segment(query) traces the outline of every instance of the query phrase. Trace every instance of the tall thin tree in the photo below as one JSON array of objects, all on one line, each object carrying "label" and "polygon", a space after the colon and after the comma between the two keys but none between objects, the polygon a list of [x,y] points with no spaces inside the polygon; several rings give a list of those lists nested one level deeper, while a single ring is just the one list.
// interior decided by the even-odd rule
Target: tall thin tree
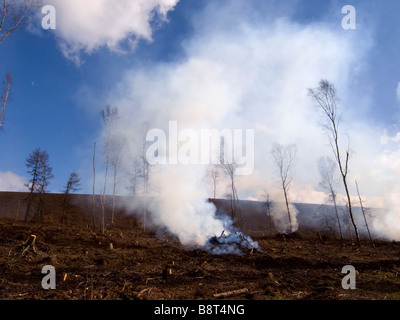
[{"label": "tall thin tree", "polygon": [[335,188],[336,184],[335,173],[336,166],[335,161],[328,157],[321,157],[318,161],[318,167],[321,178],[321,180],[319,184],[321,188],[323,188],[327,193],[329,197],[329,202],[333,203],[335,212],[336,219],[338,227],[341,240],[343,240],[343,235],[338,211],[337,200],[337,194]]},{"label": "tall thin tree", "polygon": [[136,157],[133,159],[131,172],[129,174],[129,185],[127,188],[130,192],[133,197],[137,196],[140,180],[143,176],[142,171],[142,165],[141,161],[139,157]]},{"label": "tall thin tree", "polygon": [[63,224],[69,224],[70,220],[71,207],[70,198],[70,193],[78,191],[80,188],[80,180],[79,176],[76,172],[72,172],[70,175],[66,185],[65,186],[63,191],[64,195],[62,205],[63,210],[62,221]]},{"label": "tall thin tree", "polygon": [[27,168],[27,172],[31,177],[29,181],[26,185],[29,189],[29,193],[27,199],[27,203],[24,221],[26,222],[28,219],[35,191],[39,188],[37,185],[40,173],[41,167],[41,163],[40,158],[41,150],[37,147],[33,152],[29,154],[25,164]]},{"label": "tall thin tree", "polygon": [[342,152],[339,141],[340,137],[339,132],[340,117],[338,113],[338,108],[339,100],[334,85],[326,80],[321,80],[318,87],[312,89],[308,89],[308,92],[311,98],[323,115],[324,121],[322,125],[328,137],[331,148],[337,162],[342,179],[347,199],[348,211],[350,218],[356,237],[357,245],[361,246],[360,238],[356,222],[354,218],[350,193],[347,181],[349,170],[350,148],[348,146],[345,152],[345,157],[342,157]]},{"label": "tall thin tree", "polygon": [[231,202],[231,216],[233,221],[237,220],[239,227],[243,229],[244,226],[240,202],[236,186],[236,179],[238,164],[234,160],[230,162],[221,162],[220,167],[223,173],[225,174],[229,181],[229,185],[230,194],[229,198]]},{"label": "tall thin tree", "polygon": [[121,168],[122,162],[124,142],[123,136],[119,134],[114,134],[111,140],[110,152],[112,169],[113,169],[113,190],[112,199],[111,222],[111,226],[113,229],[115,221],[114,222],[115,215],[116,193],[118,181],[118,176]]},{"label": "tall thin tree", "polygon": [[144,122],[141,127],[142,143],[141,157],[142,163],[142,167],[141,172],[142,170],[143,186],[143,231],[147,230],[146,229],[147,209],[148,211],[147,205],[148,207],[147,201],[148,203],[149,181],[150,169],[150,165],[147,159],[146,152],[147,152],[148,142],[146,141],[146,137],[148,130],[149,126],[149,122]]},{"label": "tall thin tree", "polygon": [[369,237],[370,240],[373,247],[375,248],[375,246],[369,227],[368,222],[366,216],[366,208],[364,208],[364,204],[362,199],[360,193],[357,181],[355,181],[357,192],[360,204],[360,205],[362,212],[365,224]]},{"label": "tall thin tree", "polygon": [[210,169],[210,174],[213,184],[213,198],[215,201],[216,197],[217,185],[218,185],[221,175],[220,166],[218,165],[212,165]]},{"label": "tall thin tree", "polygon": [[95,191],[96,173],[96,161],[95,163],[96,157],[96,142],[94,142],[93,151],[92,167],[93,171],[93,181],[92,200],[92,218],[93,230],[97,229],[96,228],[96,223],[95,219],[96,215],[95,208]]},{"label": "tall thin tree", "polygon": [[111,139],[112,139],[116,123],[118,119],[118,112],[117,108],[112,108],[108,105],[105,109],[101,111],[102,118],[104,123],[106,127],[106,134],[104,150],[105,164],[105,174],[103,190],[101,200],[101,230],[104,234],[105,228],[105,221],[106,199],[106,193],[108,174],[109,166],[110,162],[111,148]]},{"label": "tall thin tree", "polygon": [[27,200],[27,205],[25,215],[25,221],[29,220],[28,219],[33,200],[35,199],[35,194],[39,194],[39,199],[38,204],[36,208],[35,214],[33,218],[39,220],[42,218],[42,214],[44,209],[44,195],[50,180],[53,179],[52,168],[49,164],[49,157],[46,151],[43,151],[39,148],[35,148],[33,152],[29,154],[25,164],[28,170],[27,171],[31,178],[30,179],[26,186],[29,188],[29,192]]},{"label": "tall thin tree", "polygon": [[265,208],[265,212],[268,220],[269,230],[270,236],[272,236],[272,212],[273,202],[272,202],[270,194],[266,191],[265,190],[262,196],[263,196]]},{"label": "tall thin tree", "polygon": [[47,192],[47,188],[51,179],[53,179],[52,168],[49,163],[49,154],[44,150],[41,154],[41,170],[40,174],[38,178],[38,190],[39,196],[38,203],[35,214],[34,219],[38,221],[42,221],[45,210],[45,205],[46,205],[44,197],[46,192]]},{"label": "tall thin tree", "polygon": [[289,228],[290,232],[293,232],[294,226],[293,227],[292,215],[290,209],[289,191],[293,178],[293,171],[296,160],[297,146],[294,144],[283,145],[275,143],[272,148],[271,153],[275,163],[278,168],[280,177],[280,181],[285,200],[286,208],[288,216],[289,224]]}]

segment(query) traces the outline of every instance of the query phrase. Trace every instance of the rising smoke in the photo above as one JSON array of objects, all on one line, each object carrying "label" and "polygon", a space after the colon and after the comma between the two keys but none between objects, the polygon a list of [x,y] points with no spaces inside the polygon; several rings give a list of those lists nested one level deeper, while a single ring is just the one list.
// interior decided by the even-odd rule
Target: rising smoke
[{"label": "rising smoke", "polygon": [[160,194],[156,201],[149,207],[151,214],[152,222],[159,226],[166,227],[169,231],[178,236],[179,240],[186,245],[198,245],[203,246],[210,237],[229,229],[232,223],[229,219],[216,218],[216,209],[214,205],[206,200],[206,196],[201,185],[198,179],[203,173],[200,168],[194,169],[189,166],[177,166],[167,166],[160,172],[151,177],[150,184],[155,185],[159,188]]},{"label": "rising smoke", "polygon": [[[254,194],[263,189],[264,185],[253,185],[252,181],[264,182],[272,177],[267,174],[276,172],[268,151],[274,142],[299,143],[299,149],[306,152],[303,156],[303,169],[309,169],[313,152],[309,152],[309,147],[325,150],[325,138],[321,136],[316,115],[310,110],[306,90],[307,86],[312,87],[323,73],[334,79],[345,74],[351,59],[341,53],[343,46],[349,45],[328,29],[322,30],[319,26],[302,29],[295,25],[278,19],[275,23],[268,23],[260,28],[253,28],[250,23],[235,27],[233,31],[217,25],[211,39],[207,31],[210,26],[198,28],[196,37],[185,44],[185,59],[172,63],[161,63],[148,69],[144,67],[129,71],[112,98],[112,105],[117,105],[121,113],[121,130],[131,144],[132,154],[139,153],[143,142],[137,132],[143,122],[149,122],[149,128],[159,128],[168,133],[168,123],[175,119],[182,128],[198,130],[209,128],[255,129],[255,163],[257,175],[237,177],[237,188],[242,195],[247,193]],[[159,200],[151,204],[152,220],[157,225],[167,227],[169,231],[177,235],[182,243],[204,245],[208,238],[230,228],[215,215],[216,207],[206,202],[208,186],[204,184],[206,171],[204,166],[198,165],[179,166],[175,165],[165,165],[153,169],[149,183]],[[289,231],[287,211],[279,206],[275,209],[276,224],[281,232]],[[296,210],[292,208],[293,231],[297,229]],[[309,139],[310,135],[315,138],[311,145]],[[297,52],[302,52],[301,64]],[[223,196],[226,190],[223,184],[224,189],[218,196]],[[304,175],[298,174],[299,180],[304,179]],[[314,61],[310,66],[306,61]]]},{"label": "rising smoke", "polygon": [[[325,194],[315,190],[319,180],[316,164],[317,158],[330,154],[326,139],[321,130],[318,117],[307,95],[307,88],[313,87],[323,78],[329,79],[334,84],[345,102],[352,93],[351,85],[362,72],[360,64],[369,46],[367,36],[365,41],[345,37],[327,24],[312,24],[305,26],[292,22],[288,18],[272,17],[267,21],[255,23],[238,8],[209,5],[197,18],[194,37],[186,40],[182,48],[182,57],[172,62],[158,62],[150,67],[142,65],[128,71],[109,98],[110,103],[118,107],[121,114],[120,131],[129,142],[132,159],[140,154],[143,143],[143,136],[139,129],[145,121],[149,124],[148,128],[158,128],[167,132],[169,121],[177,121],[181,127],[196,130],[218,128],[255,129],[255,173],[237,178],[237,188],[241,198],[253,197],[268,185],[272,189],[280,189],[272,181],[275,170],[269,152],[273,143],[295,143],[298,147],[298,163],[291,196],[294,200],[324,203]],[[165,165],[154,168],[149,178],[150,191],[158,200],[149,204],[152,221],[177,235],[183,244],[204,245],[209,237],[229,229],[230,222],[221,220],[215,213],[215,206],[204,200],[210,196],[205,180],[206,168],[200,165]],[[362,129],[352,133],[353,148],[364,156],[355,155],[351,160],[352,172],[368,195],[383,194],[365,179],[372,178],[365,173],[374,171],[369,160],[377,157],[379,147],[374,147],[381,128],[372,128],[360,118],[352,118],[350,113],[350,117],[342,122],[343,127],[356,127]],[[274,210],[275,224],[282,233],[289,229],[287,212],[279,191],[275,193],[277,206]],[[292,206],[293,230],[297,229],[297,210]],[[399,218],[390,214],[395,220],[375,226],[385,228]],[[226,190],[223,184],[218,196],[222,197]],[[356,65],[358,74],[352,73]]]}]

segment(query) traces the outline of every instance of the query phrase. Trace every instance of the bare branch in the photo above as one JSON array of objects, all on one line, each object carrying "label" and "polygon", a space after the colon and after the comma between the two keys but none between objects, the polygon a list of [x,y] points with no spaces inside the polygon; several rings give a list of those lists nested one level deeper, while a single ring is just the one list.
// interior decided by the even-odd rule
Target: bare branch
[{"label": "bare branch", "polygon": [[8,73],[6,76],[6,84],[3,90],[3,94],[1,98],[2,102],[1,100],[0,119],[0,130],[3,128],[4,124],[5,110],[7,102],[9,98],[9,95],[12,81],[12,77],[11,73]]},{"label": "bare branch", "polygon": [[42,5],[42,0],[13,0],[9,1],[7,0],[3,0],[3,4],[0,8],[0,14],[1,18],[0,23],[0,44],[12,33],[23,24],[24,20],[28,17],[33,15],[38,8]]}]

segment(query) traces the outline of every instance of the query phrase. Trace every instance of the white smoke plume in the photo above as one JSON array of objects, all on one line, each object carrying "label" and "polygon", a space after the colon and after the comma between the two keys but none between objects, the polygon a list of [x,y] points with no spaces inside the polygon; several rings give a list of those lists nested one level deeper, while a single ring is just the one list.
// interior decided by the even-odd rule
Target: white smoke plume
[{"label": "white smoke plume", "polygon": [[188,166],[177,166],[168,167],[152,176],[150,183],[157,186],[161,191],[157,199],[149,208],[152,213],[152,222],[159,226],[167,227],[169,231],[178,236],[182,244],[190,245],[198,245],[203,246],[210,237],[220,234],[222,231],[230,228],[232,223],[229,219],[216,217],[216,209],[214,205],[206,201],[206,194],[202,191],[204,188],[198,180],[202,170],[194,170]]},{"label": "white smoke plume", "polygon": [[[252,175],[240,177],[236,180],[240,198],[251,197],[259,193],[266,185],[273,186],[275,168],[269,152],[273,143],[295,143],[298,147],[298,162],[291,195],[293,201],[309,201],[311,194],[316,201],[324,202],[324,194],[316,189],[319,182],[316,160],[322,156],[330,155],[331,151],[319,125],[320,120],[307,94],[307,89],[316,86],[321,78],[329,79],[336,87],[343,103],[343,121],[340,128],[350,128],[351,146],[357,152],[352,155],[350,164],[351,170],[349,180],[356,178],[367,198],[378,197],[395,212],[374,223],[374,227],[384,232],[399,220],[395,185],[391,190],[394,196],[388,196],[386,179],[382,179],[381,172],[393,176],[393,168],[380,158],[382,150],[379,139],[384,128],[375,127],[360,117],[358,110],[369,99],[364,97],[366,93],[355,85],[363,73],[363,61],[370,45],[368,34],[363,37],[344,36],[340,26],[320,23],[302,25],[284,17],[276,17],[254,22],[237,3],[233,5],[210,5],[196,16],[195,34],[182,44],[182,57],[172,62],[162,62],[151,65],[138,65],[133,69],[127,71],[120,82],[109,95],[108,102],[119,109],[121,117],[120,131],[129,143],[132,158],[140,153],[143,140],[140,131],[142,123],[148,121],[148,128],[160,128],[167,132],[169,121],[177,121],[180,127],[198,130],[202,128],[235,128],[255,130],[255,169]],[[205,169],[197,165],[187,166],[165,165],[155,169],[150,178],[153,195],[157,195],[160,200],[150,205],[153,222],[166,227],[178,236],[183,243],[203,245],[209,236],[218,235],[227,225],[216,217],[214,206],[201,199],[209,197],[203,184]],[[126,39],[128,33],[122,27],[110,39],[94,37],[94,41],[68,42],[69,36],[60,35],[75,52],[82,50],[90,52],[102,44],[118,51],[119,39]],[[286,208],[275,208],[276,222],[282,232],[289,229]],[[144,29],[136,34],[144,39],[149,39],[149,33]],[[171,0],[162,13],[171,10],[176,2]],[[293,223],[297,227],[296,212],[293,207]],[[144,20],[146,26],[150,16],[147,9]],[[379,171],[370,159],[377,159]],[[397,231],[385,232],[393,238]],[[361,28],[356,35],[363,34]],[[225,191],[218,191],[221,196]],[[356,191],[351,187],[354,196]]]},{"label": "white smoke plume", "polygon": [[293,232],[297,231],[298,227],[299,227],[297,219],[298,210],[291,204],[289,204],[289,208],[291,220],[290,222],[289,219],[288,212],[285,203],[280,202],[278,203],[274,203],[271,213],[271,217],[273,221],[275,227],[279,233],[287,233],[291,231]]},{"label": "white smoke plume", "polygon": [[[205,27],[199,26],[195,37],[184,45],[185,59],[172,63],[161,63],[150,68],[142,67],[127,71],[124,78],[110,97],[111,104],[119,107],[122,121],[120,130],[131,144],[131,149],[136,151],[141,144],[138,130],[144,121],[149,121],[149,128],[160,128],[168,133],[168,122],[176,119],[181,129],[222,128],[254,129],[256,133],[255,158],[257,171],[252,175],[237,178],[237,189],[243,192],[240,186],[248,184],[254,189],[250,182],[272,179],[264,174],[275,171],[269,151],[273,143],[278,142],[299,144],[302,171],[297,176],[300,182],[309,181],[309,177],[301,173],[309,171],[316,149],[325,152],[326,143],[318,124],[318,118],[311,106],[305,90],[319,82],[321,74],[340,84],[341,89],[346,82],[349,69],[355,58],[342,48],[353,48],[350,41],[319,25],[302,28],[284,19],[278,19],[257,28],[245,20],[240,26],[226,25],[216,25],[209,37],[210,24],[203,15]],[[206,188],[200,184],[204,179],[205,169],[197,165],[189,165],[184,168],[173,165],[164,165],[150,176],[150,184],[158,189],[159,201],[151,206],[153,223],[166,227],[185,244],[203,244],[211,236],[220,234],[226,227],[215,215],[215,207],[201,199],[207,198]],[[277,214],[277,223],[281,231],[288,231],[287,211],[278,209]],[[292,207],[293,227],[297,229],[296,210]]]},{"label": "white smoke plume", "polygon": [[385,209],[376,213],[372,218],[372,224],[374,231],[378,233],[380,237],[387,239],[399,241],[400,239],[400,196],[400,187],[399,183],[400,179],[400,146],[397,137],[400,133],[396,133],[394,137],[388,137],[385,133],[381,140],[386,149],[375,161],[377,167],[376,174],[382,180],[383,188],[386,192],[382,206]]}]

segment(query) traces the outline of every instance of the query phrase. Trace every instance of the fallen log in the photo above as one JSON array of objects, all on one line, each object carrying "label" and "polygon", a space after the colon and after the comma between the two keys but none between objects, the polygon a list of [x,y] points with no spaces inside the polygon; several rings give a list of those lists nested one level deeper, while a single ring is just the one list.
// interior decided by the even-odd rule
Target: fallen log
[{"label": "fallen log", "polygon": [[250,291],[246,288],[242,288],[244,289],[241,289],[219,293],[212,295],[215,297],[213,298],[227,297],[236,295],[246,293],[247,293]]}]

